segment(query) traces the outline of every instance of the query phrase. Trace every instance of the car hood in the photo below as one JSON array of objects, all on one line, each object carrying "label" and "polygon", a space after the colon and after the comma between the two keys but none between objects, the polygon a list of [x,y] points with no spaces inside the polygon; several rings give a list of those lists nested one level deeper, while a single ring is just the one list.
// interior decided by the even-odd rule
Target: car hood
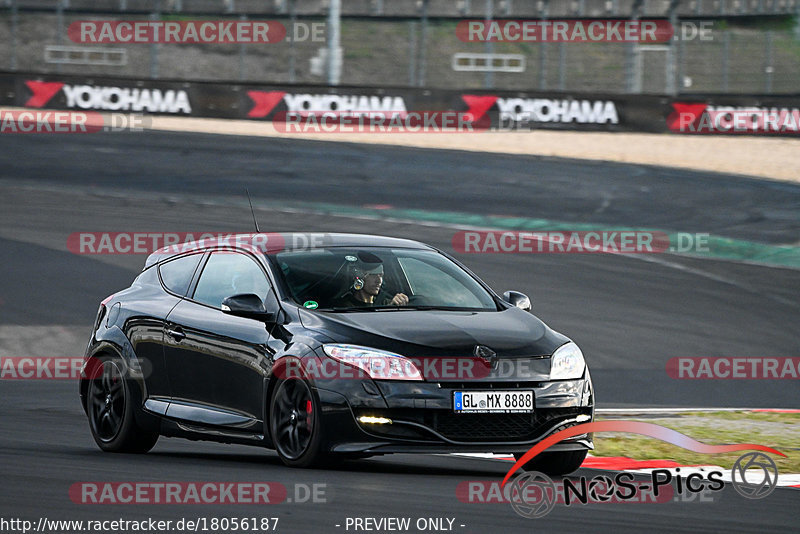
[{"label": "car hood", "polygon": [[367,346],[395,352],[409,357],[422,356],[472,356],[477,345],[483,345],[491,349],[501,358],[513,358],[551,355],[556,348],[569,341],[566,337],[552,330],[535,316],[518,308],[510,308],[502,311],[482,312],[441,311],[432,310],[372,311],[342,313],[300,311],[300,317],[304,327],[321,332],[336,342]]}]

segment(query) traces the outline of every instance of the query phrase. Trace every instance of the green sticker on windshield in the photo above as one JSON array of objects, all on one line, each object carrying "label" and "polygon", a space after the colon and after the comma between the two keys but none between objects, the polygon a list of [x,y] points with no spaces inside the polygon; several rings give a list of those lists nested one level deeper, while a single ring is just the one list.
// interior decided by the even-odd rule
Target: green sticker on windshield
[{"label": "green sticker on windshield", "polygon": [[315,301],[311,300],[304,302],[303,306],[308,309],[315,309],[318,307],[318,303]]}]

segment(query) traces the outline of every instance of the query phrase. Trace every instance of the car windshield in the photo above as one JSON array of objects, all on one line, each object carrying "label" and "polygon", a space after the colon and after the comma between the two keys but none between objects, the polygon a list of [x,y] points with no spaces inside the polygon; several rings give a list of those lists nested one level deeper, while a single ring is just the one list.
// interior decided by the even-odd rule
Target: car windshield
[{"label": "car windshield", "polygon": [[305,308],[339,312],[435,309],[480,311],[497,311],[497,304],[492,296],[481,284],[448,258],[436,251],[379,247],[333,247],[279,253],[272,256],[294,300]]}]

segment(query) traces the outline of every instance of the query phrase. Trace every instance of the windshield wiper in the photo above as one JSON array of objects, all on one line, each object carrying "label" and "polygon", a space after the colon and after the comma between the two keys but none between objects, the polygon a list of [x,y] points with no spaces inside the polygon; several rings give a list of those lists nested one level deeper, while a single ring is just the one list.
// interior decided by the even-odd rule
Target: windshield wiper
[{"label": "windshield wiper", "polygon": [[386,311],[405,310],[403,309],[411,310],[417,308],[406,306],[403,307],[391,305],[384,305],[380,306],[347,307],[320,308],[316,311],[339,312],[362,312]]},{"label": "windshield wiper", "polygon": [[453,311],[468,311],[472,312],[481,311],[493,311],[486,309],[480,308],[462,307],[452,306],[430,305],[414,305],[410,306],[406,306],[405,309],[410,309],[424,311],[430,310]]}]

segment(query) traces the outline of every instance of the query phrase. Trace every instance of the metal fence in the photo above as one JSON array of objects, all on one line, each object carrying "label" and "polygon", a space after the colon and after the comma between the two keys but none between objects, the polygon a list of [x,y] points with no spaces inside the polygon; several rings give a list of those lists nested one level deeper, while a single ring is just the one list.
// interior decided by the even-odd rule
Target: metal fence
[{"label": "metal fence", "polygon": [[[637,45],[626,43],[475,43],[460,41],[456,34],[457,18],[431,17],[417,9],[419,2],[382,2],[382,10],[412,5],[419,16],[343,16],[339,28],[342,61],[338,83],[352,85],[415,86],[468,89],[551,90],[675,94],[683,92],[753,93],[800,93],[800,34],[789,18],[758,19],[739,24],[736,19],[711,18],[710,39],[676,39],[665,45]],[[41,2],[38,7],[7,0],[0,14],[0,68],[38,72],[158,78],[257,81],[267,83],[328,83],[329,73],[325,70],[331,27],[327,18],[328,2],[315,2],[315,10],[287,0],[260,3],[272,7],[268,18],[281,21],[290,30],[315,24],[324,25],[325,35],[320,39],[291,40],[268,44],[132,44],[90,45],[71,42],[66,34],[70,23],[82,20],[171,20],[194,17],[190,13],[176,14],[174,7],[202,6],[206,17],[236,21],[255,17],[235,10],[245,2],[127,2],[125,13],[118,10],[123,0],[79,4],[76,0]],[[783,1],[699,2],[674,3],[675,14],[711,9],[721,12],[742,13],[743,6],[785,12],[796,10],[800,2]],[[454,70],[457,54],[488,54],[519,57],[523,66],[499,72]],[[518,13],[524,5],[537,7],[541,2],[474,0],[465,4],[447,3],[475,10],[477,4],[491,10],[482,17],[505,16],[510,6]],[[594,5],[630,9],[633,2],[609,2],[563,2],[587,10]],[[699,27],[701,19],[674,18],[676,26]],[[641,3],[639,15],[654,6],[664,7],[669,1]],[[363,10],[375,9],[376,2],[361,2]],[[344,0],[343,13],[356,10]],[[146,13],[153,6],[165,9]],[[107,4],[115,9],[98,11]]]}]

